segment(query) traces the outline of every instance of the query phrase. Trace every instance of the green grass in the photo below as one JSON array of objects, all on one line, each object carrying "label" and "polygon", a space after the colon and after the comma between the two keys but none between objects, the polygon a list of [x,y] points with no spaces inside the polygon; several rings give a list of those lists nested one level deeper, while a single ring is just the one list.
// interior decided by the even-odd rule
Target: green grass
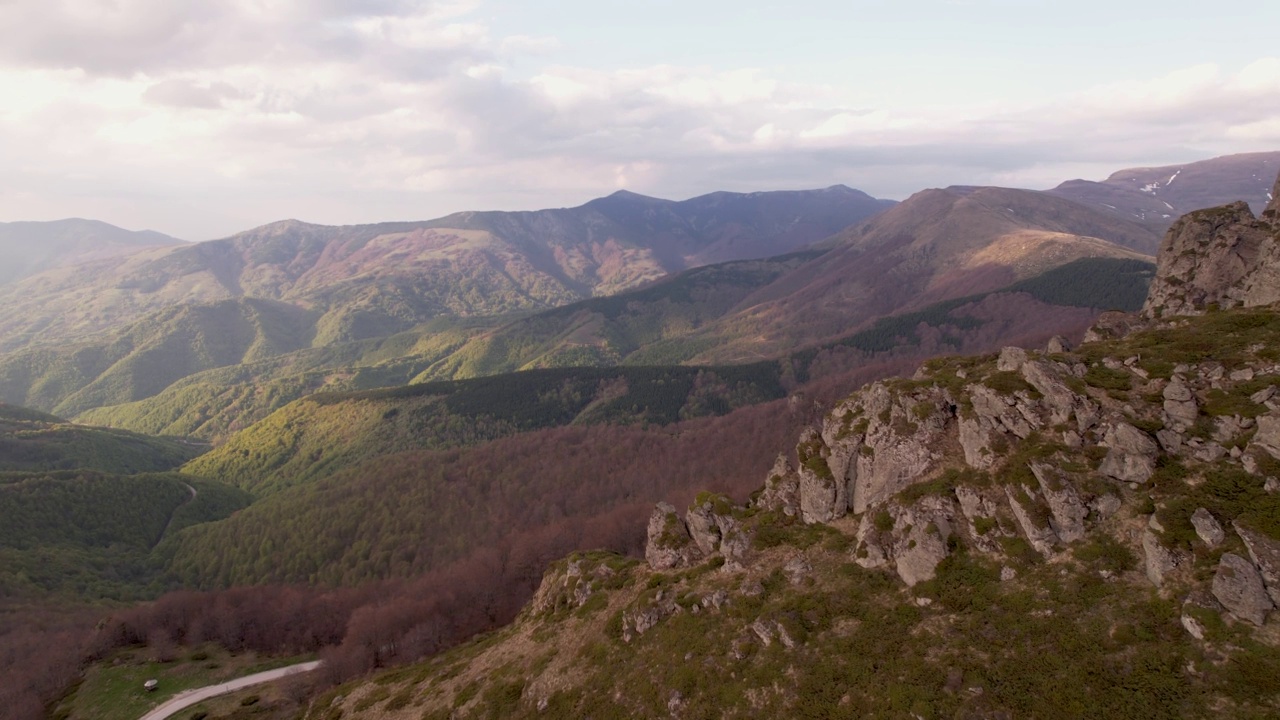
[{"label": "green grass", "polygon": [[[284,658],[264,658],[251,653],[234,656],[210,644],[201,648],[184,650],[181,657],[171,662],[155,662],[148,659],[152,653],[146,648],[126,650],[90,668],[73,694],[62,702],[59,710],[65,720],[136,720],[153,708],[182,691],[214,684],[313,659],[308,656]],[[160,681],[156,692],[146,692],[142,685],[151,678]],[[181,713],[177,717],[187,717]]]}]

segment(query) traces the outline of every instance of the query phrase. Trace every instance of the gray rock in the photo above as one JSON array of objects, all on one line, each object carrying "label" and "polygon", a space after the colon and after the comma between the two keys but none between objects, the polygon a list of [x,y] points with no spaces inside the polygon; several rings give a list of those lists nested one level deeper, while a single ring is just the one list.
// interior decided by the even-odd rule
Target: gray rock
[{"label": "gray rock", "polygon": [[766,480],[764,488],[757,502],[758,506],[767,510],[779,511],[788,516],[795,516],[799,511],[800,502],[799,497],[799,477],[790,466],[785,455],[780,454],[776,460],[774,466]]},{"label": "gray rock", "polygon": [[1164,451],[1172,455],[1177,455],[1181,452],[1183,440],[1182,436],[1177,432],[1169,428],[1165,428],[1156,432],[1156,437],[1159,444]]},{"label": "gray rock", "polygon": [[[1004,494],[993,488],[974,488],[961,486],[956,488],[955,494],[963,516],[968,521],[970,541],[978,551],[990,553],[996,553],[1002,551],[1000,539],[1009,535],[997,524],[992,526],[990,521],[996,518]],[[985,521],[986,533],[978,533],[977,524],[979,520]]]},{"label": "gray rock", "polygon": [[1144,552],[1146,576],[1156,587],[1161,587],[1170,573],[1174,571],[1179,565],[1179,559],[1175,554],[1163,545],[1157,535],[1150,530],[1146,530],[1143,535],[1142,542]]},{"label": "gray rock", "polygon": [[1024,349],[1016,347],[1005,347],[1001,349],[997,362],[997,370],[1003,372],[1017,372],[1029,357]]},{"label": "gray rock", "polygon": [[1212,463],[1218,461],[1229,453],[1221,444],[1210,442],[1197,446],[1192,454],[1198,460],[1205,463]]},{"label": "gray rock", "polygon": [[1016,408],[1017,401],[1013,398],[1007,398],[996,391],[984,385],[970,385],[964,390],[969,394],[974,410],[978,417],[986,419],[994,425],[1025,440],[1036,428]]},{"label": "gray rock", "polygon": [[1274,607],[1272,601],[1266,592],[1261,576],[1253,564],[1238,555],[1227,553],[1222,556],[1212,583],[1212,594],[1229,612],[1237,617],[1259,626],[1264,625],[1268,614]]},{"label": "gray rock", "polygon": [[1236,522],[1233,526],[1237,534],[1243,541],[1251,559],[1258,570],[1270,597],[1274,603],[1280,604],[1280,542],[1258,532],[1249,529]]},{"label": "gray rock", "polygon": [[1255,371],[1251,368],[1246,367],[1230,372],[1228,376],[1231,381],[1236,382],[1248,382],[1253,380],[1255,376]]},{"label": "gray rock", "polygon": [[1205,634],[1205,629],[1201,623],[1191,615],[1185,613],[1180,616],[1181,624],[1188,633],[1197,640],[1204,640]]},{"label": "gray rock", "polygon": [[1181,378],[1175,376],[1163,391],[1163,409],[1169,421],[1167,424],[1180,431],[1184,431],[1194,425],[1199,414],[1199,407],[1192,391]]},{"label": "gray rock", "polygon": [[994,467],[998,458],[991,448],[993,431],[984,427],[982,422],[976,418],[961,418],[958,423],[958,437],[967,464],[974,469],[983,470],[988,470]]},{"label": "gray rock", "polygon": [[1022,374],[1025,380],[1037,390],[1044,398],[1043,405],[1048,408],[1049,414],[1048,424],[1053,425],[1063,424],[1074,418],[1080,432],[1084,432],[1098,422],[1099,409],[1096,403],[1072,391],[1062,379],[1061,366],[1044,361],[1028,361],[1022,365]]},{"label": "gray rock", "polygon": [[1270,454],[1273,458],[1280,459],[1280,416],[1273,414],[1268,414],[1256,418],[1257,431],[1249,446],[1258,447]]},{"label": "gray rock", "polygon": [[1047,348],[1047,352],[1051,354],[1059,354],[1069,352],[1071,349],[1069,342],[1061,336],[1054,336],[1048,341]]},{"label": "gray rock", "polygon": [[946,538],[948,534],[947,528],[938,526],[936,522],[915,524],[907,534],[895,546],[895,568],[900,578],[910,587],[920,582],[930,580],[935,576],[937,566],[948,554]]},{"label": "gray rock", "polygon": [[844,515],[847,510],[847,503],[838,503],[843,494],[839,492],[838,484],[831,478],[822,477],[808,468],[802,468],[799,472],[799,495],[801,516],[805,523],[825,523]]},{"label": "gray rock", "polygon": [[1225,610],[1207,589],[1197,588],[1191,592],[1183,602],[1181,616],[1181,623],[1188,633],[1198,640],[1203,640],[1206,633],[1205,627],[1195,616],[1192,612],[1198,609],[1219,614]]},{"label": "gray rock", "polygon": [[1259,404],[1263,404],[1275,397],[1277,390],[1276,386],[1273,385],[1256,392],[1249,397],[1252,403]]},{"label": "gray rock", "polygon": [[1110,450],[1099,468],[1099,472],[1122,482],[1144,483],[1154,474],[1158,445],[1148,435],[1127,423],[1120,422],[1112,426],[1106,434],[1101,444]]},{"label": "gray rock", "polygon": [[667,503],[662,502],[657,504],[648,524],[645,557],[650,567],[656,570],[666,570],[688,565],[701,556],[689,533],[687,525],[678,515],[674,507]]},{"label": "gray rock", "polygon": [[1214,548],[1221,544],[1225,538],[1224,530],[1208,510],[1204,508],[1199,508],[1191,515],[1191,522],[1198,536],[1209,548]]},{"label": "gray rock", "polygon": [[797,585],[803,582],[812,572],[812,566],[803,554],[798,554],[787,562],[783,569],[789,580],[792,585]]},{"label": "gray rock", "polygon": [[716,520],[720,533],[720,543],[719,550],[725,561],[723,569],[727,571],[742,570],[749,561],[752,546],[750,534],[744,530],[738,520],[730,516],[724,515],[717,515]]},{"label": "gray rock", "polygon": [[1238,202],[1227,206],[1189,213],[1178,220],[1168,231],[1158,253],[1156,276],[1151,285],[1142,313],[1146,318],[1201,314],[1211,304],[1224,308],[1266,305],[1280,300],[1280,271],[1275,230],[1266,216],[1260,221],[1245,202]]},{"label": "gray rock", "polygon": [[1088,510],[1067,475],[1056,467],[1041,463],[1032,463],[1030,467],[1040,486],[1041,493],[1052,514],[1050,525],[1062,543],[1070,543],[1082,539],[1085,534],[1084,521],[1088,514]]},{"label": "gray rock", "polygon": [[951,408],[954,404],[948,393],[941,388],[926,388],[910,394],[893,394],[881,383],[875,383],[862,392],[866,416],[870,419],[863,443],[869,451],[860,453],[848,474],[852,479],[852,489],[845,492],[852,499],[848,506],[854,513],[863,513],[870,507],[882,504],[907,487],[927,478],[944,456],[946,446],[953,436],[950,431],[954,418]]},{"label": "gray rock", "polygon": [[[1032,513],[1033,508],[1025,506],[1020,502],[1012,488],[1006,487],[1005,493],[1016,522],[1029,542],[1036,551],[1047,557],[1052,554],[1053,548],[1060,540],[1050,525],[1041,526],[1036,522]],[[1036,501],[1032,489],[1023,488],[1032,504]]]},{"label": "gray rock", "polygon": [[718,550],[720,543],[720,530],[710,503],[704,503],[690,508],[686,514],[685,521],[690,536],[702,555],[710,555]]},{"label": "gray rock", "polygon": [[1116,495],[1108,494],[1103,494],[1090,501],[1089,506],[1090,510],[1096,513],[1100,519],[1105,519],[1112,516],[1122,508],[1122,501]]}]

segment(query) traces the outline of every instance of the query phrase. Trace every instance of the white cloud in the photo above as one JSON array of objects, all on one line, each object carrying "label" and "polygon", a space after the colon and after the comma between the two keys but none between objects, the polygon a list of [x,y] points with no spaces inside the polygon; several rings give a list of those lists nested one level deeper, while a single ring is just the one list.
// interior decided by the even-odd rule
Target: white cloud
[{"label": "white cloud", "polygon": [[883,196],[903,196],[926,185],[989,182],[1043,186],[1095,169],[1099,175],[1126,165],[1280,147],[1280,58],[1264,58],[1236,72],[1201,63],[1141,82],[1118,82],[1046,104],[1021,106],[993,97],[958,106],[929,106],[925,92],[915,106],[876,106],[850,88],[806,85],[767,69],[664,65],[610,71],[557,64],[558,40],[520,35],[499,38],[478,19],[476,3],[399,0],[249,0],[189,2],[21,0],[0,4],[0,27],[24,27],[0,39],[0,163],[0,219],[92,215],[132,227],[149,226],[194,239],[215,236],[288,215],[324,223],[431,217],[462,209],[556,207],[622,187],[672,197],[716,190],[822,186],[841,181]]}]

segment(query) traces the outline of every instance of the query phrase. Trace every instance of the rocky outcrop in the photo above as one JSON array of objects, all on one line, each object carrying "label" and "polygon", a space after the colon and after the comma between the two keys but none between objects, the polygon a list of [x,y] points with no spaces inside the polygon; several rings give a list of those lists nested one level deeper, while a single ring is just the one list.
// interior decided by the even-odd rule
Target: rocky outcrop
[{"label": "rocky outcrop", "polygon": [[934,578],[938,564],[949,554],[949,540],[956,531],[954,525],[960,515],[955,501],[946,497],[928,496],[908,506],[891,503],[875,513],[864,516],[857,530],[855,558],[859,565],[870,568],[891,566],[906,585],[910,586]]},{"label": "rocky outcrop", "polygon": [[650,567],[659,570],[664,570],[687,566],[703,556],[694,541],[684,520],[680,518],[674,506],[664,502],[657,505],[648,522],[645,558]]},{"label": "rocky outcrop", "polygon": [[1190,213],[1177,221],[1168,232],[1159,251],[1157,273],[1142,311],[1143,316],[1149,318],[1199,314],[1212,305],[1222,308],[1260,306],[1280,301],[1280,243],[1277,239],[1280,222],[1274,200],[1260,217],[1255,217],[1245,202]]},{"label": "rocky outcrop", "polygon": [[1255,566],[1247,560],[1232,553],[1227,553],[1222,556],[1212,582],[1212,594],[1233,615],[1259,626],[1265,623],[1267,616],[1274,606],[1264,587],[1262,578]]}]

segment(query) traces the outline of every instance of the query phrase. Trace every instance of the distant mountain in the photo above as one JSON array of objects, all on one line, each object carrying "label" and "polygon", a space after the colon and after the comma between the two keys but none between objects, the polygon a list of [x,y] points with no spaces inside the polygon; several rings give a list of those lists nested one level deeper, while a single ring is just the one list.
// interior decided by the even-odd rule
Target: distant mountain
[{"label": "distant mountain", "polygon": [[7,284],[54,267],[76,264],[130,252],[143,248],[180,245],[183,241],[152,231],[128,231],[99,221],[79,219],[67,219],[48,222],[20,222],[0,223],[0,285]]},{"label": "distant mountain", "polygon": [[281,300],[319,312],[315,344],[392,335],[433,317],[491,315],[549,307],[632,288],[679,270],[712,262],[780,254],[825,238],[893,204],[838,185],[824,190],[741,195],[719,193],[678,203],[623,192],[570,209],[504,213],[462,213],[431,221],[331,227],[288,221],[270,224],[226,239],[162,249],[53,270],[0,291],[0,303],[11,310],[0,321],[0,351],[34,343],[58,343],[116,327],[161,308],[188,302],[207,303],[242,297]]},{"label": "distant mountain", "polygon": [[839,235],[833,250],[798,267],[743,299],[732,312],[690,333],[679,342],[693,351],[670,361],[732,362],[768,356],[847,335],[877,318],[976,293],[989,292],[1081,258],[1102,257],[1149,260],[1159,241],[1159,236],[1140,225],[1072,201],[1032,191],[987,187],[957,187],[920,192],[897,206]]},{"label": "distant mountain", "polygon": [[1047,192],[1054,195],[1074,200],[1115,215],[1139,222],[1163,233],[1177,218],[1186,213],[1243,200],[1249,203],[1255,213],[1261,212],[1270,200],[1272,183],[1280,169],[1280,151],[1230,155],[1187,164],[1150,168],[1135,168],[1118,171],[1102,182],[1072,179]]}]

